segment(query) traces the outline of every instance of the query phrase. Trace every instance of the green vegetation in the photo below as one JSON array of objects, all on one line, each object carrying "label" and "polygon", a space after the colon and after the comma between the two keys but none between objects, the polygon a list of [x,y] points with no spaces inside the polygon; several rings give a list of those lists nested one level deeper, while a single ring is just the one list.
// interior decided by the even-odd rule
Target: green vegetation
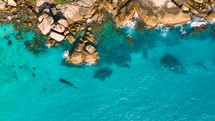
[{"label": "green vegetation", "polygon": [[[67,4],[71,2],[73,0],[54,0],[54,3],[57,4]],[[27,0],[25,1],[29,3],[28,4],[32,5],[36,5],[36,0]]]},{"label": "green vegetation", "polygon": [[67,4],[71,2],[71,0],[54,0],[55,4]]},{"label": "green vegetation", "polygon": [[27,0],[25,1],[29,4],[27,5],[35,6],[36,4],[36,0]]}]

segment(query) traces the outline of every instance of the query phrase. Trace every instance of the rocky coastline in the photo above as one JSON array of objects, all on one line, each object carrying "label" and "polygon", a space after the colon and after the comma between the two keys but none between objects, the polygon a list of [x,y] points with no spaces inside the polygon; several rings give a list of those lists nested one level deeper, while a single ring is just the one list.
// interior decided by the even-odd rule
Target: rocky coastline
[{"label": "rocky coastline", "polygon": [[64,52],[64,58],[66,62],[77,65],[81,65],[84,64],[89,65],[96,64],[99,59],[99,53],[96,48],[97,42],[92,31],[94,28],[93,24],[101,24],[104,20],[105,12],[108,11],[112,16],[118,26],[122,27],[128,23],[126,22],[131,22],[138,18],[147,26],[153,28],[162,23],[165,26],[171,26],[186,23],[192,20],[192,16],[197,16],[195,17],[201,18],[207,21],[212,21],[215,17],[215,0],[146,0],[120,0],[122,1],[114,0],[71,0],[71,2],[64,4],[58,4],[53,0],[0,0],[0,23],[5,23],[10,22],[31,27],[36,31],[40,32],[43,36],[47,37],[46,46],[50,47],[55,46],[60,46],[63,42],[68,41],[69,45],[70,44],[75,46]]}]

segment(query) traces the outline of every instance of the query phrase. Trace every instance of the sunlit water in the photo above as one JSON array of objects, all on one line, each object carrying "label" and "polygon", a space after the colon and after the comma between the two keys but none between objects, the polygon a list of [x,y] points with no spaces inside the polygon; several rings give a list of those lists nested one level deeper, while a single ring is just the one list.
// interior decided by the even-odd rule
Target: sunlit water
[{"label": "sunlit water", "polygon": [[[76,121],[80,120],[105,121],[168,121],[172,120],[183,121],[211,121],[215,120],[215,44],[215,38],[212,34],[215,29],[211,26],[205,31],[191,34],[189,25],[183,26],[188,35],[184,37],[180,33],[181,27],[171,28],[162,28],[154,30],[147,30],[140,32],[127,28],[121,30],[113,27],[111,23],[107,23],[102,33],[97,37],[99,44],[97,47],[100,53],[100,62],[97,66],[69,67],[62,63],[62,54],[67,48],[64,46],[51,48],[47,48],[39,54],[35,54],[27,50],[24,44],[25,41],[33,39],[34,35],[29,32],[22,34],[22,40],[16,40],[15,36],[18,32],[14,30],[12,25],[0,25],[0,121]],[[170,55],[177,60],[179,66],[183,68],[183,72],[178,71],[173,67],[164,65],[160,60],[166,55]],[[100,69],[106,69],[111,69],[111,73],[101,72],[100,76],[107,76],[104,81],[94,78],[95,73]],[[77,88],[69,86],[60,82],[60,78],[64,79],[74,84]],[[126,40],[127,35],[131,36],[134,42],[129,44]],[[10,39],[12,44],[8,45]]]}]

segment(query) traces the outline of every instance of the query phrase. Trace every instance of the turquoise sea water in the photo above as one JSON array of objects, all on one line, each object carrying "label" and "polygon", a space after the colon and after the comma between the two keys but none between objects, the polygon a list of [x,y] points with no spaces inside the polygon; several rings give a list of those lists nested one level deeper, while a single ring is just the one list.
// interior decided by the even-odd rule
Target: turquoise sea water
[{"label": "turquoise sea water", "polygon": [[[215,44],[215,38],[212,34],[214,30],[212,25],[206,30],[199,33],[190,33],[191,29],[188,24],[183,27],[187,32],[187,36],[182,36],[180,31],[181,27],[170,28],[168,32],[162,31],[168,29],[148,30],[140,32],[127,28],[121,30],[113,28],[112,24],[107,22],[103,32],[97,38],[99,42],[98,48],[101,57],[99,65],[88,67],[69,67],[62,63],[62,54],[66,49],[66,43],[64,46],[44,49],[42,52],[35,54],[27,50],[24,44],[25,41],[32,40],[35,36],[30,32],[22,33],[22,40],[16,40],[15,36],[18,32],[14,30],[12,25],[0,25],[0,121],[92,121],[176,121],[211,121],[215,120]],[[131,45],[125,39],[128,34],[133,38],[135,44]],[[76,88],[60,82],[59,79],[64,79],[72,83]],[[105,78],[103,81],[95,77]],[[12,44],[7,45],[10,39]]]}]

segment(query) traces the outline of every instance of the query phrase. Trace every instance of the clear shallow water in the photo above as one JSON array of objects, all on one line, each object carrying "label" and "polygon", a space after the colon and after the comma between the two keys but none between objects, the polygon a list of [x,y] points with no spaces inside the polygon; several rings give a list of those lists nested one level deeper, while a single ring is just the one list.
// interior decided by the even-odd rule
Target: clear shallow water
[{"label": "clear shallow water", "polygon": [[[4,25],[0,27],[0,97],[0,121],[59,121],[90,120],[99,121],[103,120],[118,121],[128,121],[132,120],[137,121],[148,121],[158,120],[165,121],[172,120],[185,121],[189,120],[198,121],[210,121],[215,120],[215,90],[214,86],[215,82],[215,37],[211,34],[215,29],[209,26],[209,30],[194,34],[189,34],[190,30],[189,26],[184,26],[188,34],[186,37],[181,37],[180,28],[171,28],[164,38],[164,33],[160,30],[147,30],[143,32],[138,32],[134,30],[126,29],[121,30],[113,28],[108,22],[103,31],[98,37],[100,43],[98,47],[101,57],[100,63],[96,66],[79,68],[62,65],[62,54],[66,47],[57,47],[46,50],[36,55],[28,51],[24,45],[24,41],[33,39],[33,33],[26,33],[22,35],[23,40],[15,40],[16,33],[11,25]],[[161,64],[161,58],[167,54],[171,54],[180,64],[186,72],[180,73],[175,72]],[[112,69],[112,74],[103,81],[94,78],[95,71],[105,67]],[[60,82],[58,78],[62,78],[74,84],[77,88],[71,87]],[[135,43],[133,46],[125,42],[127,34],[131,35]],[[8,45],[8,40],[12,40],[12,45]]]}]

